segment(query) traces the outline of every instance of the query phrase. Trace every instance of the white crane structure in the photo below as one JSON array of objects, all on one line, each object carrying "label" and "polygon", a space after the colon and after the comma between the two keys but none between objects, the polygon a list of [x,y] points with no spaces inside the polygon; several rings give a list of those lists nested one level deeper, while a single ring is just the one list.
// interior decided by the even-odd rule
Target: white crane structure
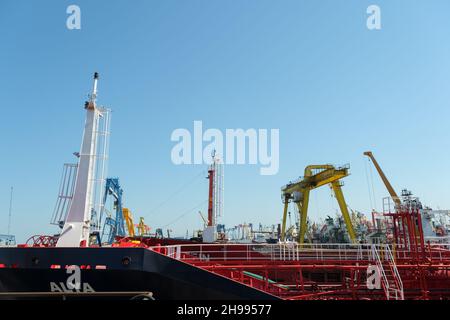
[{"label": "white crane structure", "polygon": [[92,229],[95,231],[99,224],[97,213],[101,212],[101,191],[104,185],[108,147],[109,123],[109,109],[98,107],[96,103],[98,76],[95,72],[92,92],[88,100],[85,104],[86,114],[86,118],[82,143],[78,158],[75,185],[62,230],[56,245],[58,247],[82,247],[89,246],[89,240]]}]

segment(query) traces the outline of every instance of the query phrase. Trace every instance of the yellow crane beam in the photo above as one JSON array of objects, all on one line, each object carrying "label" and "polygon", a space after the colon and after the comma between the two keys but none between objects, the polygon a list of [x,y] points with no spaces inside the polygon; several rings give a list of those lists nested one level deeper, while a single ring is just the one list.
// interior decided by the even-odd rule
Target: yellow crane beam
[{"label": "yellow crane beam", "polygon": [[305,169],[304,177],[298,181],[288,184],[282,188],[282,195],[284,203],[281,236],[281,241],[285,241],[286,231],[286,222],[288,207],[288,203],[291,201],[297,204],[300,217],[300,228],[298,236],[298,242],[303,244],[305,234],[307,230],[307,216],[310,190],[326,185],[331,185],[337,200],[346,225],[349,236],[352,242],[356,241],[356,236],[342,191],[340,181],[343,178],[349,175],[348,167],[337,168],[332,165],[327,164],[325,165],[308,165]]}]

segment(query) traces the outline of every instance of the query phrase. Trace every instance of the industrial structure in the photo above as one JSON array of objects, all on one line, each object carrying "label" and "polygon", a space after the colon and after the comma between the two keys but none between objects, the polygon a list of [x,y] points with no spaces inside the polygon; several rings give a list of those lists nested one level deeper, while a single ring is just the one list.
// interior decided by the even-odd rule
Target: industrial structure
[{"label": "industrial structure", "polygon": [[[123,208],[122,199],[123,190],[120,186],[118,178],[107,178],[106,183],[103,200],[103,212],[106,216],[104,224],[102,230],[102,234],[98,242],[101,244],[107,243],[108,244],[112,244],[117,236],[124,237],[126,234],[124,220]],[[113,207],[114,213],[108,211],[106,204],[109,197],[113,197]]]},{"label": "industrial structure", "polygon": [[285,242],[286,232],[286,221],[289,202],[293,202],[297,205],[300,217],[300,226],[298,236],[298,243],[303,243],[307,228],[307,217],[310,191],[316,188],[330,184],[337,200],[349,234],[351,241],[355,241],[356,237],[351,221],[349,212],[342,192],[340,180],[349,175],[348,171],[348,167],[344,167],[336,168],[332,165],[327,164],[325,165],[310,165],[305,168],[304,177],[295,182],[291,182],[282,188],[282,196],[284,203],[281,234],[280,240]]},{"label": "industrial structure", "polygon": [[[15,299],[34,297],[45,298],[66,298],[73,295],[88,298],[95,296],[135,297],[150,293],[153,299],[188,299],[359,300],[450,299],[450,244],[424,236],[423,217],[431,213],[409,192],[403,192],[399,199],[371,152],[364,153],[371,158],[391,196],[385,199],[381,212],[374,211],[372,225],[360,214],[348,208],[343,195],[341,180],[349,175],[349,166],[337,167],[329,164],[306,166],[304,177],[283,187],[282,192],[284,207],[281,227],[265,229],[261,226],[255,231],[250,223],[241,224],[230,230],[217,222],[223,215],[223,162],[213,153],[208,172],[208,218],[200,214],[205,224],[201,241],[163,237],[163,229],[157,229],[155,235],[149,235],[149,228],[142,217],[136,226],[131,211],[123,205],[123,191],[117,178],[105,179],[109,129],[109,111],[96,105],[98,74],[95,72],[93,89],[89,101],[85,104],[86,120],[80,153],[76,153],[78,164],[65,164],[57,201],[51,222],[61,228],[59,235],[38,235],[15,247],[0,248],[0,297]],[[310,191],[325,185],[330,185],[338,202],[349,243],[324,243],[308,235],[321,231],[329,237],[325,242],[336,239],[329,231],[336,227],[333,219],[327,219],[326,227],[308,226],[308,208]],[[286,241],[288,209],[290,201],[296,205],[299,211],[297,241]],[[77,267],[82,277],[82,283],[73,285],[68,280],[68,274]],[[363,226],[371,233],[368,239],[358,239],[357,234]],[[256,241],[253,236],[257,233],[270,236],[270,242]],[[239,242],[228,241],[224,235],[236,231]],[[110,199],[113,203],[111,211],[106,205]]]},{"label": "industrial structure", "polygon": [[[61,233],[58,238],[57,247],[82,247],[87,246],[90,237],[91,227],[93,223],[92,218],[101,212],[100,202],[98,196],[103,191],[105,167],[106,163],[101,161],[106,161],[107,147],[108,147],[107,138],[109,131],[109,110],[96,105],[98,77],[98,73],[95,72],[92,92],[89,101],[85,102],[86,116],[86,120],[81,148],[78,154],[79,161],[78,162],[74,189],[67,215]],[[102,136],[106,138],[102,145],[101,140]],[[98,223],[94,225],[94,230],[99,227]]]},{"label": "industrial structure", "polygon": [[211,243],[218,239],[218,234],[217,225],[218,227],[217,219],[223,216],[223,164],[221,159],[216,155],[214,150],[211,156],[211,163],[208,170],[208,183],[209,187],[208,200],[208,213],[207,220],[202,217],[205,222],[206,226],[202,233],[203,241]]},{"label": "industrial structure", "polygon": [[383,182],[391,197],[395,204],[395,205],[399,206],[401,205],[401,201],[391,184],[376,160],[371,151],[367,151],[363,153],[372,161]]}]

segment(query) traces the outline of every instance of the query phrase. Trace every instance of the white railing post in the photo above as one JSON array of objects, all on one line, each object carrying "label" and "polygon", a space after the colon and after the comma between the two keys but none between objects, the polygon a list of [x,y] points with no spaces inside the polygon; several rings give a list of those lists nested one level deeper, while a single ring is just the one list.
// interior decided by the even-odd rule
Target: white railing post
[{"label": "white railing post", "polygon": [[181,247],[179,244],[176,248],[176,259],[179,260],[180,260],[181,256]]}]

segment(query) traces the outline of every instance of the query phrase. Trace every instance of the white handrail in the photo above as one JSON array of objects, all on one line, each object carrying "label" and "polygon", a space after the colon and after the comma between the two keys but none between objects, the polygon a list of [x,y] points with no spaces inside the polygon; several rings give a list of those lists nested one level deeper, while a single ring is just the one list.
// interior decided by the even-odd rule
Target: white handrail
[{"label": "white handrail", "polygon": [[[371,251],[373,247],[379,252],[385,252],[391,263],[395,265],[394,259],[389,245],[381,244],[304,244],[300,244],[292,243],[264,244],[241,244],[237,243],[215,244],[181,244],[174,245],[149,247],[150,250],[159,251],[164,248],[165,254],[171,257],[186,260],[197,260],[202,257],[208,257],[208,260],[279,260],[283,261],[290,260],[297,261],[308,260],[325,261],[329,260],[348,261],[369,261],[373,255]],[[441,260],[450,259],[450,251],[444,246],[433,246],[433,255]],[[396,256],[401,257],[409,252],[396,249]],[[394,277],[399,279],[398,270],[393,268]]]},{"label": "white handrail", "polygon": [[388,282],[382,263],[377,250],[376,245],[372,245],[372,250],[373,260],[375,261],[380,277],[381,275],[381,279],[383,282],[383,289],[386,295],[386,300],[390,300],[389,282]]},{"label": "white handrail", "polygon": [[396,298],[400,298],[400,300],[404,300],[404,297],[403,284],[399,273],[394,259],[391,251],[389,246],[387,244],[385,247],[385,260],[387,260],[392,273],[395,280],[395,284],[399,287],[395,289],[394,289],[396,294]]},{"label": "white handrail", "polygon": [[370,257],[371,246],[364,244],[347,244],[343,245],[329,244],[283,244],[190,244],[150,247],[151,250],[158,251],[164,248],[165,254],[173,258],[180,259],[183,255],[183,260],[196,259],[208,255],[211,260],[240,260],[244,259],[249,260],[267,259],[276,260],[311,260],[324,261],[328,260],[351,261],[367,261]]}]

